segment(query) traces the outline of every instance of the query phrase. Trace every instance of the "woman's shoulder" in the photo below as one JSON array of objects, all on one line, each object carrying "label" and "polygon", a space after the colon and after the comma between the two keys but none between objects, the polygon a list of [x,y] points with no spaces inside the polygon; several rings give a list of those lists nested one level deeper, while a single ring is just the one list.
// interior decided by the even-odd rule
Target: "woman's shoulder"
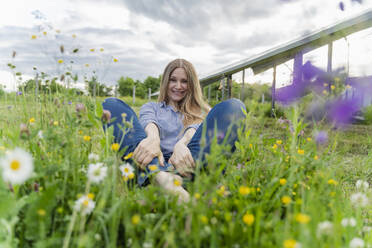
[{"label": "woman's shoulder", "polygon": [[141,110],[145,110],[150,109],[156,110],[160,108],[162,104],[163,103],[157,102],[149,102],[145,103],[143,106],[142,104]]}]

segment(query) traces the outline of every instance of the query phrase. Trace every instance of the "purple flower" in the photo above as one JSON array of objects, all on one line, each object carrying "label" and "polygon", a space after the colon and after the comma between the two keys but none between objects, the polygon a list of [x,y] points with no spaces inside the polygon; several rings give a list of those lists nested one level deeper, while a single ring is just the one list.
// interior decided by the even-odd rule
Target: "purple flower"
[{"label": "purple flower", "polygon": [[318,145],[322,145],[328,142],[328,135],[326,131],[318,131],[314,134],[314,138],[316,142]]},{"label": "purple flower", "polygon": [[68,104],[71,105],[72,103],[72,101],[68,101]]},{"label": "purple flower", "polygon": [[359,97],[355,97],[351,99],[339,99],[329,103],[328,106],[329,110],[328,111],[328,118],[334,123],[336,127],[342,127],[350,123],[352,120],[353,115],[361,109],[360,102],[361,102]]},{"label": "purple flower", "polygon": [[19,91],[15,94],[20,95],[22,95],[22,93],[23,92]]},{"label": "purple flower", "polygon": [[339,7],[341,11],[344,11],[344,3],[343,2],[339,2]]}]

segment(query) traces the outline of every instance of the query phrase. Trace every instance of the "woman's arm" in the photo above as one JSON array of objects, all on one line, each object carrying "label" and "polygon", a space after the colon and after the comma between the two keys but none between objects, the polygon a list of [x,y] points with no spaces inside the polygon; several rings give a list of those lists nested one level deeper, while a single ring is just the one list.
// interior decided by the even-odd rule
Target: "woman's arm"
[{"label": "woman's arm", "polygon": [[159,131],[157,125],[151,122],[146,125],[145,130],[147,137],[140,142],[136,148],[133,154],[133,156],[134,160],[138,163],[139,167],[143,169],[152,161],[154,157],[158,157],[160,165],[164,166],[164,160],[163,155],[160,148],[160,140]]}]

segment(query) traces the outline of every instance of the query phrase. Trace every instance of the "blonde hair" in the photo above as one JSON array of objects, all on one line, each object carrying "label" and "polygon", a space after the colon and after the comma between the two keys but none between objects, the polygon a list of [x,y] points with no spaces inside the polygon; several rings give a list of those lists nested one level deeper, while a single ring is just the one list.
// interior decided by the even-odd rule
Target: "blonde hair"
[{"label": "blonde hair", "polygon": [[158,98],[158,103],[163,101],[169,105],[169,99],[167,93],[169,82],[170,77],[173,71],[177,68],[183,68],[186,72],[188,84],[186,96],[178,103],[178,109],[184,116],[183,123],[185,128],[186,127],[192,124],[197,124],[202,122],[206,114],[209,112],[210,108],[208,104],[204,101],[201,88],[200,83],[193,65],[185,59],[175,59],[169,63],[166,67],[162,76],[160,88],[160,92]]}]

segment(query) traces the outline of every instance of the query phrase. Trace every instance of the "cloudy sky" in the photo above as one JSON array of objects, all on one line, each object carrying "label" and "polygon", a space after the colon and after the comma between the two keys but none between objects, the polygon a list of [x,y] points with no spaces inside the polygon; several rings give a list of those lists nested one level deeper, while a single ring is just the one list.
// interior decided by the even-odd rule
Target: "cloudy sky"
[{"label": "cloudy sky", "polygon": [[[194,64],[200,77],[227,65],[254,55],[313,31],[366,11],[372,7],[372,0],[343,0],[344,12],[339,7],[340,1],[332,0],[232,0],[228,1],[222,0],[84,0],[9,0],[4,2],[0,12],[0,84],[7,85],[7,89],[13,89],[14,81],[8,63],[16,65],[15,71],[22,72],[24,79],[34,77],[36,72],[44,71],[53,76],[67,70],[78,73],[81,79],[85,76],[90,77],[95,73],[102,82],[112,85],[123,75],[142,80],[149,76],[159,76],[168,62],[173,59],[183,57]],[[345,64],[349,55],[350,74],[361,75],[372,74],[372,46],[372,28],[348,37],[348,42],[341,40],[335,43],[334,51],[335,66]],[[321,67],[326,67],[326,47],[305,56]],[[245,81],[270,81],[271,71],[253,77],[249,70]],[[290,73],[291,62],[278,68],[279,77],[284,82]],[[237,74],[234,78],[241,81],[241,76]],[[16,51],[16,56],[12,58],[13,51]],[[65,50],[61,54],[61,44]],[[64,60],[59,65],[58,60]]]}]

